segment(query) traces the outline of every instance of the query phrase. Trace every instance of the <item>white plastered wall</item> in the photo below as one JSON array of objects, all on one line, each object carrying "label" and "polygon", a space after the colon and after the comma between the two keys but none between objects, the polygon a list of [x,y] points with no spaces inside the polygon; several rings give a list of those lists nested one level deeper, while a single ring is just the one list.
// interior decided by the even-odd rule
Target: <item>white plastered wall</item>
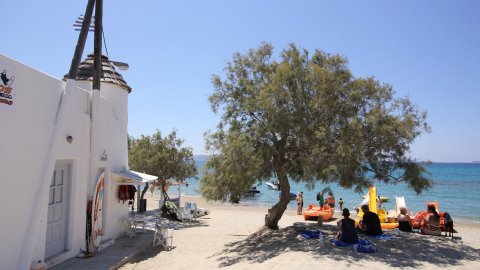
[{"label": "white plastered wall", "polygon": [[[60,134],[56,149],[57,149],[55,157],[57,163],[70,164],[70,176],[67,218],[67,228],[66,251],[60,255],[50,259],[49,263],[50,265],[58,263],[75,256],[85,249],[85,237],[86,215],[87,200],[86,198],[88,182],[85,180],[89,177],[90,135],[89,94],[87,91],[75,87],[75,91],[71,91],[69,98],[75,102],[70,102],[66,111],[67,119],[60,130]],[[37,246],[34,254],[34,258],[43,258],[45,251],[45,228],[38,231]],[[66,141],[67,136],[73,136],[72,144]],[[47,210],[45,208],[45,217]]]},{"label": "white plastered wall", "polygon": [[[0,110],[1,124],[0,141],[2,145],[0,153],[0,178],[4,187],[0,190],[0,195],[5,205],[3,212],[4,219],[0,224],[0,265],[5,269],[18,269],[30,264],[33,258],[44,259],[45,237],[48,194],[48,185],[41,185],[45,182],[43,176],[51,178],[53,171],[48,169],[48,157],[51,153],[51,141],[54,136],[57,115],[62,98],[67,99],[64,95],[65,82],[58,80],[4,56],[0,55],[0,62],[8,64],[15,77],[15,81],[12,85],[15,105],[14,110],[9,112]],[[59,140],[55,142],[59,153],[57,157],[53,157],[53,164],[57,160],[63,160],[71,164],[71,182],[69,196],[69,204],[67,245],[73,256],[77,254],[82,244],[79,236],[84,235],[84,228],[77,224],[85,224],[85,215],[80,215],[79,211],[84,213],[85,204],[81,198],[85,196],[85,186],[81,180],[86,178],[86,167],[88,154],[84,150],[89,143],[89,137],[85,137],[85,131],[89,126],[89,118],[86,112],[88,101],[88,93],[75,87],[70,93],[75,102],[71,102],[74,106],[66,109],[68,124],[60,130]],[[65,139],[69,134],[75,138],[74,144],[66,145]],[[44,208],[35,206],[44,204]]]},{"label": "white plastered wall", "polygon": [[[97,150],[92,150],[92,163],[100,168],[105,167],[107,172],[105,191],[103,220],[104,232],[102,239],[113,239],[123,232],[123,226],[121,219],[128,216],[128,204],[118,201],[118,186],[113,181],[111,174],[112,171],[120,171],[128,169],[127,124],[127,112],[128,92],[116,85],[110,84],[102,84],[101,88],[99,101],[97,109],[101,117],[95,125],[93,129],[96,141],[93,145]],[[100,161],[100,155],[105,151],[108,155],[108,161]]]},{"label": "white plastered wall", "polygon": [[[0,55],[0,62],[5,63],[14,68],[15,80],[13,85],[15,106],[13,111],[0,111],[1,122],[0,135],[0,179],[3,185],[0,195],[5,205],[3,213],[5,221],[0,223],[0,264],[2,269],[27,269],[33,259],[44,259],[45,247],[48,189],[55,162],[69,163],[71,173],[68,203],[66,251],[60,255],[50,259],[49,265],[53,265],[75,256],[85,249],[86,206],[88,197],[92,196],[99,170],[105,170],[106,176],[104,211],[104,239],[114,239],[124,231],[120,219],[128,215],[128,205],[118,201],[117,194],[118,186],[112,183],[110,172],[128,169],[127,128],[128,120],[127,108],[128,94],[126,90],[115,85],[102,83],[100,95],[97,99],[96,121],[91,122],[90,113],[91,87],[91,83],[58,80],[4,56]],[[105,149],[108,156],[106,161],[100,160],[100,155]],[[73,136],[72,144],[66,142],[67,136]],[[93,125],[92,134],[90,129]]]},{"label": "white plastered wall", "polygon": [[[92,199],[95,186],[101,171],[105,171],[105,187],[103,213],[103,232],[102,241],[108,239],[114,239],[123,233],[123,229],[122,218],[128,217],[128,205],[118,201],[118,186],[113,181],[111,174],[112,171],[120,171],[128,169],[128,153],[127,138],[128,134],[127,130],[128,120],[128,92],[124,89],[116,85],[106,83],[102,83],[100,92],[94,91],[92,94],[92,112],[93,110],[92,123],[91,169],[88,187],[88,197]],[[88,90],[92,87],[90,82],[79,82],[76,84]],[[107,160],[100,160],[104,152],[107,156]]]}]

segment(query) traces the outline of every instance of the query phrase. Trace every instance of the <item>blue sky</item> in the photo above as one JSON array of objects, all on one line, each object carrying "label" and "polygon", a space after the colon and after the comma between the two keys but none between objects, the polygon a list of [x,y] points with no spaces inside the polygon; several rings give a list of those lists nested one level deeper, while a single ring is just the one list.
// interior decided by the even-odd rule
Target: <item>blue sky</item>
[{"label": "blue sky", "polygon": [[[104,0],[104,30],[110,59],[130,63],[130,70],[120,71],[133,90],[129,97],[129,133],[136,137],[142,134],[151,135],[157,128],[165,135],[175,128],[187,146],[193,147],[195,154],[205,154],[203,132],[216,127],[219,117],[213,113],[207,100],[213,89],[210,81],[212,74],[221,74],[226,62],[230,60],[234,52],[244,52],[259,45],[263,41],[272,43],[277,54],[291,42],[311,51],[318,49],[343,55],[349,59],[351,69],[357,77],[374,76],[381,81],[393,85],[398,97],[407,96],[422,109],[428,111],[432,132],[421,136],[412,146],[411,155],[416,158],[447,162],[468,162],[480,159],[480,50],[480,1],[337,1],[227,0],[205,1],[194,0],[176,1],[154,0],[148,1]],[[0,53],[33,67],[54,77],[62,78],[68,71],[78,36],[72,25],[75,19],[84,12],[87,0],[63,1],[35,1],[15,0],[3,5],[2,19],[3,35]],[[84,55],[93,51],[93,33],[90,32]]]}]

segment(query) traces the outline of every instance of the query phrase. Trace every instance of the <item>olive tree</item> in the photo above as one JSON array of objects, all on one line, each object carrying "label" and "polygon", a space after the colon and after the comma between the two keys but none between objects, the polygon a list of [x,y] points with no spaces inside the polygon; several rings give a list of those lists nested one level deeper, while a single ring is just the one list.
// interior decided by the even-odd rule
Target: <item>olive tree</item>
[{"label": "olive tree", "polygon": [[[128,138],[129,152],[129,165],[134,170],[158,176],[158,182],[164,186],[166,180],[171,179],[181,182],[188,178],[195,176],[197,173],[197,169],[193,159],[192,149],[189,147],[181,147],[184,141],[177,137],[175,129],[168,136],[162,137],[161,133],[158,129],[152,136],[146,136],[142,135],[137,139],[130,137]],[[148,183],[143,190],[141,196],[142,199],[148,188]]]},{"label": "olive tree", "polygon": [[425,113],[406,98],[396,97],[392,86],[380,82],[372,77],[356,78],[349,69],[347,59],[339,55],[331,55],[316,49],[311,55],[306,49],[299,48],[294,44],[283,50],[278,58],[273,58],[273,46],[264,42],[258,48],[249,50],[246,54],[236,53],[226,67],[223,75],[213,75],[212,80],[214,91],[209,100],[213,111],[222,115],[217,130],[206,134],[209,149],[215,154],[205,165],[205,174],[200,183],[203,196],[213,200],[225,200],[230,197],[235,201],[241,189],[245,189],[251,184],[274,176],[278,178],[282,194],[278,203],[268,210],[265,220],[266,227],[276,229],[290,199],[290,181],[305,182],[307,187],[313,188],[316,182],[329,183],[335,182],[344,187],[361,191],[377,181],[388,183],[404,182],[418,193],[431,186],[431,181],[424,175],[425,169],[409,156],[410,144],[423,132],[429,131]]}]

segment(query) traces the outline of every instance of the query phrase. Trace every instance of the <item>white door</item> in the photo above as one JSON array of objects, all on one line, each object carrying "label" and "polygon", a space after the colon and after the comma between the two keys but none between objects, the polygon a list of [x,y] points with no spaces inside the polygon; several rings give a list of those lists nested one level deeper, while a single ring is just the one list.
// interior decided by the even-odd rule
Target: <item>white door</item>
[{"label": "white door", "polygon": [[57,164],[54,171],[51,182],[49,192],[47,223],[46,241],[45,258],[48,258],[65,250],[66,245],[67,205],[67,187],[69,174],[68,169],[68,165],[59,165]]}]

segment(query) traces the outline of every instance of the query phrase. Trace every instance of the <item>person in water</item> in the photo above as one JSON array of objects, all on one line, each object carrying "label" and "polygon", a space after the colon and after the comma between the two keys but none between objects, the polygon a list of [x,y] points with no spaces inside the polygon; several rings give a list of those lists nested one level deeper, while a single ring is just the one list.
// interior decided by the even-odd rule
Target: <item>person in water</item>
[{"label": "person in water", "polygon": [[343,208],[344,202],[342,198],[340,198],[338,202],[339,204],[340,210],[344,209]]},{"label": "person in water", "polygon": [[361,210],[362,208],[363,214],[363,218],[360,222],[360,226],[359,230],[367,235],[374,236],[378,236],[383,234],[383,232],[381,228],[380,220],[377,214],[369,211],[369,209],[368,205],[362,205]]},{"label": "person in water", "polygon": [[407,209],[405,207],[401,207],[400,209],[400,213],[397,218],[397,220],[399,224],[399,230],[402,231],[407,232],[411,232],[412,230],[412,221],[410,217],[407,213]]},{"label": "person in water", "polygon": [[300,215],[302,214],[303,204],[303,191],[302,191],[300,192],[299,192],[296,198],[297,202],[297,214]]},{"label": "person in water", "polygon": [[320,193],[319,191],[316,198],[319,203],[320,207],[323,208],[324,203],[324,199],[323,194],[320,190]]},{"label": "person in water", "polygon": [[427,208],[427,214],[424,220],[424,224],[421,230],[422,235],[423,234],[440,236],[441,235],[441,231],[439,227],[440,223],[440,217],[437,211],[436,210],[435,205],[431,204],[429,204]]},{"label": "person in water", "polygon": [[326,200],[327,204],[332,208],[336,207],[335,206],[335,200],[333,196],[333,193],[331,192],[329,192],[329,195]]},{"label": "person in water", "polygon": [[357,232],[355,228],[355,222],[353,219],[349,218],[350,214],[348,209],[344,208],[342,212],[342,214],[344,218],[337,223],[339,230],[336,236],[336,239],[347,243],[357,243],[358,241],[358,237]]}]

